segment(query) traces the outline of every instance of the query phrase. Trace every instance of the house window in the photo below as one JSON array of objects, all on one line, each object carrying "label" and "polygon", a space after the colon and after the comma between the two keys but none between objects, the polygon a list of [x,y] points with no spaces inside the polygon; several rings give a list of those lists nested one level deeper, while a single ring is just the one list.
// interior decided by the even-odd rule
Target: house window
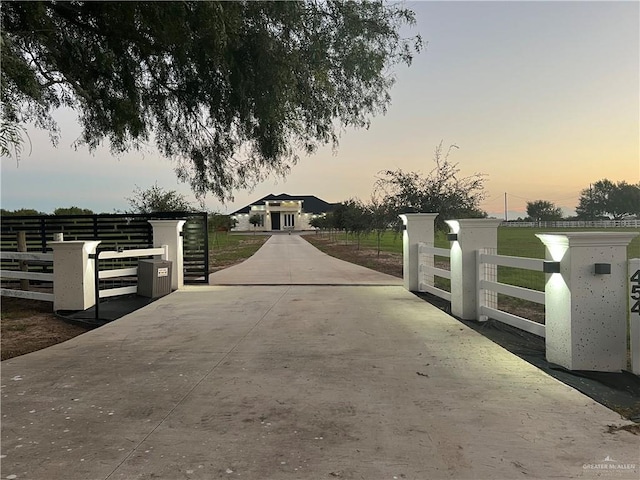
[{"label": "house window", "polygon": [[289,213],[285,213],[284,216],[284,227],[287,228],[293,228],[294,226],[294,214]]}]

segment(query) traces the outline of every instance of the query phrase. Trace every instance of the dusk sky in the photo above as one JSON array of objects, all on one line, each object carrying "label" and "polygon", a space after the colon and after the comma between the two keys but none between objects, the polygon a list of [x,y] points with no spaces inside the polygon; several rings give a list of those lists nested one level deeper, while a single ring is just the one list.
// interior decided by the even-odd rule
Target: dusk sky
[{"label": "dusk sky", "polygon": [[[420,34],[428,44],[410,67],[396,66],[397,83],[391,91],[392,103],[385,117],[374,117],[370,130],[348,130],[343,135],[336,155],[329,146],[311,157],[303,157],[286,180],[271,178],[250,191],[235,191],[235,201],[224,206],[211,196],[205,200],[209,210],[229,213],[269,193],[311,194],[333,203],[353,197],[369,200],[377,174],[384,169],[429,172],[433,167],[433,151],[439,143],[459,145],[450,158],[460,166],[462,176],[485,173],[487,200],[480,206],[490,214],[503,219],[506,192],[510,219],[524,215],[527,200],[548,200],[572,214],[581,191],[600,178],[637,183],[640,179],[640,2],[459,2],[407,2],[416,13],[417,25],[407,34]],[[78,206],[100,212],[126,210],[135,185],[145,189],[157,182],[161,188],[177,190],[193,199],[188,186],[177,182],[171,161],[159,156],[151,149],[114,158],[105,146],[92,154],[87,149],[70,147],[79,134],[74,112],[62,111],[57,115],[62,133],[58,148],[51,146],[46,132],[30,128],[31,154],[28,145],[18,167],[14,159],[2,158],[2,209],[32,208],[49,213],[56,207]]]}]

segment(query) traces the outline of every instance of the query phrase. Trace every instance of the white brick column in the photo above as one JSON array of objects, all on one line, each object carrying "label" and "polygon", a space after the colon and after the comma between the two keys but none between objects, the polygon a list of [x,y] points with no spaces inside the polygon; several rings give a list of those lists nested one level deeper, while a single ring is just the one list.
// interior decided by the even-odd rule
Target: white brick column
[{"label": "white brick column", "polygon": [[54,278],[54,311],[65,310],[85,310],[95,305],[95,261],[88,256],[95,254],[100,241],[69,241],[65,242],[49,242],[53,250],[54,260],[53,272]]},{"label": "white brick column", "polygon": [[463,319],[474,320],[478,319],[477,304],[478,306],[477,265],[476,259],[478,250],[484,248],[497,249],[497,229],[502,221],[494,219],[474,219],[446,220],[453,234],[458,237],[452,241],[450,262],[451,276],[451,311],[453,315]]},{"label": "white brick column", "polygon": [[183,238],[182,235],[183,227],[187,220],[148,220],[153,229],[153,247],[159,247],[168,246],[169,251],[168,260],[172,262],[172,289],[175,290],[182,288],[184,284]]},{"label": "white brick column", "polygon": [[423,242],[433,245],[434,239],[434,223],[438,213],[410,213],[399,215],[403,222],[404,227],[403,236],[403,283],[405,288],[410,291],[419,291],[419,284],[418,243]]},{"label": "white brick column", "polygon": [[573,232],[558,234],[536,234],[546,247],[546,258],[550,261],[559,262],[559,273],[548,273],[545,284],[546,332],[546,355],[548,361],[572,370],[608,371],[613,372],[626,368],[627,360],[626,346],[627,338],[627,245],[638,234],[630,232]]}]

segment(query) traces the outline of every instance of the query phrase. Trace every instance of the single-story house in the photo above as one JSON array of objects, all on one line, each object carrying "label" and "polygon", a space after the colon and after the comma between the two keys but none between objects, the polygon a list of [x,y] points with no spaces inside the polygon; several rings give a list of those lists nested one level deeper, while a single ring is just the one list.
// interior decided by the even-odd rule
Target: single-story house
[{"label": "single-story house", "polygon": [[[311,195],[291,195],[283,193],[278,195],[270,194],[232,213],[231,218],[237,221],[236,227],[231,231],[255,231],[302,230],[314,229],[309,223],[313,217],[325,215],[333,209],[335,205]],[[260,218],[260,222],[255,227],[248,221],[252,216],[257,214]]]}]

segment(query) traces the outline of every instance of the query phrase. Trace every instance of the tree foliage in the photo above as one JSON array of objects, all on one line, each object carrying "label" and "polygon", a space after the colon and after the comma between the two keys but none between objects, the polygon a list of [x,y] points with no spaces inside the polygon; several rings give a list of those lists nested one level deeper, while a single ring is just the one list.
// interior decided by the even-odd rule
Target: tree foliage
[{"label": "tree foliage", "polygon": [[[50,112],[63,105],[77,110],[83,130],[79,142],[93,149],[107,139],[113,152],[122,152],[154,141],[160,153],[176,160],[178,177],[189,182],[197,195],[211,192],[221,199],[230,198],[234,189],[252,184],[272,173],[286,174],[301,152],[312,153],[322,144],[338,145],[338,133],[346,127],[368,127],[371,116],[385,112],[390,100],[389,90],[395,80],[390,68],[397,64],[411,64],[412,56],[421,50],[421,38],[401,38],[400,27],[414,23],[414,13],[398,4],[367,0],[351,1],[326,0],[301,2],[205,1],[158,2],[16,1],[3,3],[1,20],[3,72],[1,83],[2,124],[19,126],[28,121],[49,130],[55,143],[57,128]],[[15,136],[4,139],[0,146],[16,144]]]},{"label": "tree foliage", "polygon": [[552,202],[543,200],[537,200],[535,201],[527,202],[526,208],[527,214],[532,220],[537,222],[544,221],[554,221],[562,219],[562,212],[561,208],[555,206]]},{"label": "tree foliage", "polygon": [[[14,157],[17,163],[19,160],[22,153],[24,142],[24,137],[27,137],[31,149],[31,142],[25,127],[14,122],[9,121],[5,121],[0,112],[0,140],[0,157]],[[2,96],[3,100],[4,103],[4,96]]]},{"label": "tree foliage", "polygon": [[371,224],[369,213],[364,203],[357,199],[350,199],[342,203],[344,207],[343,214],[344,228],[346,232],[354,236],[357,241],[357,248],[360,249],[360,240],[362,235],[369,232]]},{"label": "tree foliage", "polygon": [[478,173],[464,177],[459,177],[460,170],[457,163],[453,163],[448,159],[453,148],[459,148],[453,144],[443,153],[442,141],[435,149],[434,158],[435,166],[428,175],[424,176],[418,172],[406,172],[400,169],[383,171],[376,182],[375,190],[383,196],[383,201],[395,216],[402,213],[430,212],[439,213],[437,220],[439,226],[443,226],[446,219],[472,217],[485,217],[486,213],[480,209],[480,203],[484,198],[484,175]]},{"label": "tree foliage", "polygon": [[64,207],[56,208],[53,213],[55,215],[92,215],[95,213],[91,210],[73,206],[69,207]]},{"label": "tree foliage", "polygon": [[311,227],[331,232],[338,232],[343,231],[355,238],[359,249],[361,237],[372,232],[376,234],[378,256],[380,252],[382,234],[390,228],[395,221],[396,215],[380,198],[373,195],[368,203],[354,198],[341,202],[328,214],[312,218],[309,223]]},{"label": "tree foliage", "polygon": [[214,232],[221,231],[227,232],[234,228],[238,224],[237,220],[229,215],[218,213],[213,213],[208,216],[208,221],[209,229]]},{"label": "tree foliage", "polygon": [[20,209],[12,210],[0,209],[0,215],[5,216],[40,216],[47,214],[34,209],[24,208]]},{"label": "tree foliage", "polygon": [[132,208],[132,213],[138,213],[177,212],[189,212],[195,209],[193,205],[187,200],[185,196],[174,190],[165,190],[156,184],[146,190],[142,190],[140,187],[136,186],[133,197],[126,198]]},{"label": "tree foliage", "polygon": [[381,249],[381,243],[382,235],[391,227],[397,224],[397,215],[392,206],[387,204],[380,198],[374,195],[373,194],[370,200],[366,207],[369,220],[369,231],[375,232],[376,236],[377,254],[379,257]]},{"label": "tree foliage", "polygon": [[249,222],[254,228],[254,233],[257,226],[262,224],[263,223],[263,219],[262,215],[255,213],[249,217]]},{"label": "tree foliage", "polygon": [[610,217],[614,219],[621,219],[630,216],[640,216],[640,184],[629,184],[624,181],[614,183],[605,178],[594,183],[588,188],[582,190],[576,210],[577,217],[580,219],[593,220],[602,217]]}]

